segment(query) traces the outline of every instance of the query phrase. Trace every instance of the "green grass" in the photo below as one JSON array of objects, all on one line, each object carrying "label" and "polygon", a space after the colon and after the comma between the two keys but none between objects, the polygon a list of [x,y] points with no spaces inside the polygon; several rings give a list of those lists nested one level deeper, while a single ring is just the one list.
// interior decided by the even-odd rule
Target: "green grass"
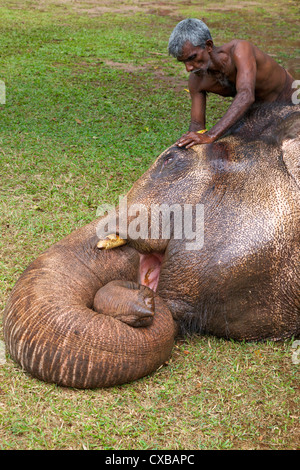
[{"label": "green grass", "polygon": [[[178,20],[190,15],[206,19],[218,45],[234,37],[248,38],[271,54],[286,67],[295,67],[299,53],[297,46],[296,2],[229,2],[227,9],[210,2],[166,2],[160,7],[149,2],[142,9],[137,1],[109,2],[110,10],[99,10],[108,2],[87,3],[52,1],[41,2],[2,0],[0,10],[0,79],[6,83],[6,105],[0,105],[1,240],[0,301],[3,309],[12,286],[29,262],[49,246],[78,227],[95,218],[97,206],[104,202],[114,203],[150,165],[159,153],[176,140],[188,128],[190,102],[186,87],[187,73],[166,52],[169,34]],[[83,391],[65,389],[33,380],[9,359],[0,368],[0,449],[299,449],[299,366],[292,363],[292,342],[257,344],[239,344],[207,337],[177,340],[170,363],[152,375],[134,383],[109,389]],[[230,102],[210,96],[208,110],[208,127],[212,126],[223,114]]]}]

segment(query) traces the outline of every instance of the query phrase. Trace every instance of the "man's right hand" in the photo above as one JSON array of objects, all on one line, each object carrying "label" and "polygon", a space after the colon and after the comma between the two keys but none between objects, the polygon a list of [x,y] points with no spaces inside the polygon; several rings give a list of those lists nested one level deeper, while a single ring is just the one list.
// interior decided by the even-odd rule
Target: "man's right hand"
[{"label": "man's right hand", "polygon": [[195,132],[190,131],[182,136],[176,143],[179,147],[183,147],[184,145],[187,149],[188,148],[192,147],[193,145],[202,144],[207,144],[213,142],[213,138],[209,136],[208,132],[201,133]]}]

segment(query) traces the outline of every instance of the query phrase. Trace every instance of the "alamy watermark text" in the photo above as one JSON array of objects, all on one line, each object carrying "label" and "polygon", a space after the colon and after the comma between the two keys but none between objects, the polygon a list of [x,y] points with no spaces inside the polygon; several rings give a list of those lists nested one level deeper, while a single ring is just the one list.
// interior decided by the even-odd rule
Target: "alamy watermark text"
[{"label": "alamy watermark text", "polygon": [[185,248],[188,250],[198,250],[202,248],[204,243],[204,208],[203,204],[198,204],[194,205],[190,204],[174,204],[170,205],[166,204],[151,204],[149,208],[143,204],[132,204],[128,206],[127,197],[119,198],[119,202],[118,211],[114,206],[106,205],[98,206],[97,213],[98,216],[104,216],[99,222],[97,226],[97,235],[100,239],[104,239],[109,235],[118,231],[120,237],[126,239],[136,240],[140,239],[143,240],[172,239],[185,240]]}]

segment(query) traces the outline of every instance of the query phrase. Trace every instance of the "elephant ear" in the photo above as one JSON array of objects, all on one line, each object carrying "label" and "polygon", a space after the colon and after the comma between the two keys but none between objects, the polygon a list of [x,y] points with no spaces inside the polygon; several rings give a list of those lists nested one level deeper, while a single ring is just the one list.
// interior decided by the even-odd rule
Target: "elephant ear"
[{"label": "elephant ear", "polygon": [[294,112],[281,122],[279,126],[278,125],[277,141],[280,145],[282,149],[282,157],[288,171],[295,180],[300,188],[300,112]]}]

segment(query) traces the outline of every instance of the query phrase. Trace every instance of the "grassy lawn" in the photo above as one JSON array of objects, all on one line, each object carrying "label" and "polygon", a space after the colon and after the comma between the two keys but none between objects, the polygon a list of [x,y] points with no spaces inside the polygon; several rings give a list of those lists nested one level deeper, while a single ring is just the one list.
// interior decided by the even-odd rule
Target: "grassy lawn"
[{"label": "grassy lawn", "polygon": [[[6,103],[0,106],[0,140],[1,212],[0,305],[3,309],[12,286],[31,260],[65,235],[94,219],[97,207],[104,202],[115,204],[161,152],[188,129],[190,100],[186,91],[187,73],[167,52],[167,42],[172,29],[179,20],[191,16],[205,19],[217,46],[235,37],[250,40],[270,54],[299,80],[299,6],[296,1],[270,0],[251,2],[233,0],[229,2],[189,1],[142,2],[135,0],[116,1],[2,0],[0,8],[0,80],[6,84]],[[84,391],[62,388],[37,381],[26,374],[8,358],[0,367],[0,449],[299,449],[299,366],[292,362],[292,340],[280,343],[238,343],[207,337],[193,337],[177,340],[170,362],[155,373],[134,383],[109,389]],[[212,126],[226,110],[230,101],[211,96],[208,103],[208,127]],[[0,346],[3,339],[0,319]]]}]

